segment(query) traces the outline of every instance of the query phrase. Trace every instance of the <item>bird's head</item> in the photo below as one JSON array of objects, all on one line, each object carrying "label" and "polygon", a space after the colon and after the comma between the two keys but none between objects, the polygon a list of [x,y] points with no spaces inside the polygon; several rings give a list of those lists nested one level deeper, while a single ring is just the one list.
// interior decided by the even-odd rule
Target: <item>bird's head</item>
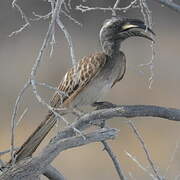
[{"label": "bird's head", "polygon": [[145,25],[143,21],[135,19],[129,19],[125,18],[113,17],[113,18],[106,20],[103,25],[100,31],[100,40],[102,47],[103,47],[109,43],[114,43],[116,42],[120,44],[122,41],[130,37],[136,36],[141,37],[143,37],[152,41],[154,40],[149,36],[148,37],[148,32],[154,35],[155,35],[153,31],[148,27]]}]

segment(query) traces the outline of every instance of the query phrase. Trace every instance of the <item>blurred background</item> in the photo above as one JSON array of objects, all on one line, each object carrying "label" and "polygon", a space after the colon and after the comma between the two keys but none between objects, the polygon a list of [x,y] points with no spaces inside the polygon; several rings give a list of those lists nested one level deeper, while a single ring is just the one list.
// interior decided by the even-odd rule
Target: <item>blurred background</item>
[{"label": "blurred background", "polygon": [[[148,4],[153,16],[153,29],[156,34],[154,69],[154,81],[150,90],[149,83],[150,72],[148,67],[141,67],[138,65],[148,63],[151,59],[151,43],[141,38],[132,38],[125,41],[122,46],[122,49],[126,55],[127,61],[127,70],[124,79],[112,89],[112,91],[107,95],[105,100],[118,104],[142,104],[157,105],[169,107],[180,108],[180,35],[180,14],[175,12],[149,0]],[[24,23],[16,9],[12,9],[10,1],[0,0],[0,110],[0,152],[10,148],[10,122],[14,103],[19,92],[27,80],[33,64],[36,58],[46,32],[48,27],[48,20],[34,21],[31,25],[18,35],[10,38],[11,32],[17,30]],[[165,176],[169,179],[178,179],[180,168],[180,148],[178,146],[180,135],[180,123],[156,118],[135,118],[136,125],[144,139],[152,158],[158,169],[161,175]],[[106,180],[118,178],[111,161],[103,150],[101,143],[95,143],[89,145],[69,150],[60,154],[53,164],[56,167],[70,180],[95,180],[102,179]],[[99,40],[99,31],[104,20],[111,17],[111,12],[105,11],[93,11],[82,13],[74,8],[81,4],[93,7],[97,6],[102,7],[112,7],[115,1],[103,0],[92,1],[94,0],[83,1],[77,0],[72,2],[72,6],[71,15],[84,25],[82,28],[62,15],[62,20],[71,35],[74,46],[76,58],[80,59],[85,56],[97,51],[101,51]],[[136,159],[151,171],[142,148],[127,123],[127,119],[123,118],[115,118],[108,122],[109,126],[120,129],[119,135],[115,140],[109,141],[120,162],[123,169],[128,178],[131,176],[135,179],[151,179],[149,175],[141,170],[126,154],[126,151],[136,157]],[[62,32],[57,29],[56,34],[56,43],[52,57],[49,56],[50,52],[50,48],[48,48],[44,56],[44,60],[38,72],[38,80],[56,86],[71,65],[68,45]],[[21,104],[18,114],[18,118],[27,107],[28,111],[16,130],[16,147],[20,146],[45,116],[47,109],[41,106],[32,94],[30,88],[26,93]],[[25,1],[19,0],[18,2],[27,16],[33,18],[32,12],[43,15],[48,13],[50,9],[49,2],[41,0],[33,0]],[[134,8],[124,12],[117,13],[130,18],[138,18],[143,19],[140,9]],[[48,101],[53,92],[41,87],[40,94]],[[54,129],[38,150],[39,152],[42,148],[64,123],[60,123],[60,126]],[[120,7],[128,5],[131,1],[121,0]],[[7,161],[10,157],[7,155],[0,158]],[[177,151],[171,163],[171,160],[175,150]]]}]

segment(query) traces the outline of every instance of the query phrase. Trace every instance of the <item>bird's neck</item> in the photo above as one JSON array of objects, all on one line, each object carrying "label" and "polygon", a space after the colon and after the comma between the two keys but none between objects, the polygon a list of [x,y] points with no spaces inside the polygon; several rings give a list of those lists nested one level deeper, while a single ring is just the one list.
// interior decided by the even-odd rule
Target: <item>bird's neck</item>
[{"label": "bird's neck", "polygon": [[102,45],[103,51],[108,55],[112,57],[113,56],[117,54],[118,52],[119,54],[119,50],[120,46],[118,42],[112,41],[105,41]]}]

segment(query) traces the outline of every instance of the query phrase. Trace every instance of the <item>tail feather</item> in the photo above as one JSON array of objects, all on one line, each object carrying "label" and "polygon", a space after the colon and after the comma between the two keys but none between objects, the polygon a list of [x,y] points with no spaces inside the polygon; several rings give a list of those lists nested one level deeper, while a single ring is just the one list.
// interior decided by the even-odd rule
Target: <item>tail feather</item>
[{"label": "tail feather", "polygon": [[37,148],[42,141],[48,133],[56,123],[57,119],[53,113],[51,112],[49,112],[49,113],[46,117],[44,121],[41,122],[41,123],[34,132],[25,142],[21,147],[15,154],[15,156],[16,162],[21,160],[27,157],[31,157],[33,153]]}]

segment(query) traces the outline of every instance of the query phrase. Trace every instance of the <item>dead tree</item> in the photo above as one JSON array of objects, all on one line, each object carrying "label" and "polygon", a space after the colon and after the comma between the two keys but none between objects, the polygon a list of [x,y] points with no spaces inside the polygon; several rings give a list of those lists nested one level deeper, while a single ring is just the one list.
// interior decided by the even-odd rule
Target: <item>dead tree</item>
[{"label": "dead tree", "polygon": [[[117,105],[107,102],[100,102],[93,105],[97,107],[95,111],[87,113],[82,113],[76,112],[76,116],[78,116],[78,121],[75,121],[71,124],[62,116],[40,96],[37,87],[40,85],[58,92],[58,89],[47,84],[43,83],[39,83],[36,79],[36,73],[41,64],[45,50],[50,42],[52,46],[51,53],[53,53],[53,43],[55,40],[55,32],[56,24],[63,32],[68,42],[73,65],[77,64],[76,63],[73,46],[70,35],[60,19],[61,12],[63,13],[77,24],[80,23],[75,19],[62,8],[66,9],[71,8],[71,1],[57,0],[48,0],[51,6],[51,10],[48,14],[43,16],[36,14],[34,14],[36,20],[50,18],[50,22],[49,27],[32,69],[31,74],[18,96],[15,104],[11,122],[12,127],[11,146],[10,152],[11,154],[11,162],[7,163],[8,164],[1,163],[0,179],[4,180],[13,179],[40,179],[40,176],[43,174],[50,179],[57,179],[61,180],[65,178],[60,172],[50,165],[51,163],[61,152],[71,148],[80,146],[95,142],[99,142],[103,144],[104,148],[112,160],[120,180],[127,179],[127,178],[117,158],[114,154],[111,148],[105,140],[114,139],[118,134],[118,130],[116,129],[106,127],[105,122],[110,120],[114,117],[124,117],[128,118],[139,117],[159,117],[163,119],[167,119],[173,121],[180,121],[180,109],[169,108],[149,105]],[[16,151],[14,141],[16,122],[16,116],[20,102],[23,97],[25,91],[30,87],[32,88],[32,92],[39,102],[41,104],[49,109],[57,118],[66,123],[66,128],[58,133],[42,151],[38,156],[28,157],[24,157],[21,161],[16,161],[16,157],[14,155],[14,151]],[[133,7],[139,8],[141,11],[147,27],[152,27],[151,12],[147,4],[146,0],[134,0],[126,7],[119,7],[121,1],[117,0],[113,7],[91,7],[77,4],[76,9],[82,12],[98,10],[99,11],[111,11],[114,17],[118,11],[125,11]],[[160,174],[148,151],[144,141],[133,122],[129,121],[130,126],[141,144],[152,171],[150,173],[146,168],[141,167],[143,170],[148,172],[153,179],[165,179]],[[13,0],[12,4],[20,13],[25,23],[21,28],[11,34],[11,36],[18,34],[30,25],[32,19],[29,19],[18,4],[17,0]],[[161,4],[179,13],[180,11],[180,5],[170,0],[157,0],[156,2]],[[152,57],[152,61],[148,64],[151,70],[150,85],[151,86],[153,79],[153,55]],[[89,133],[84,131],[93,126],[97,126],[96,130]],[[0,152],[0,155],[2,155],[10,151]],[[129,153],[128,156],[138,163]]]}]

